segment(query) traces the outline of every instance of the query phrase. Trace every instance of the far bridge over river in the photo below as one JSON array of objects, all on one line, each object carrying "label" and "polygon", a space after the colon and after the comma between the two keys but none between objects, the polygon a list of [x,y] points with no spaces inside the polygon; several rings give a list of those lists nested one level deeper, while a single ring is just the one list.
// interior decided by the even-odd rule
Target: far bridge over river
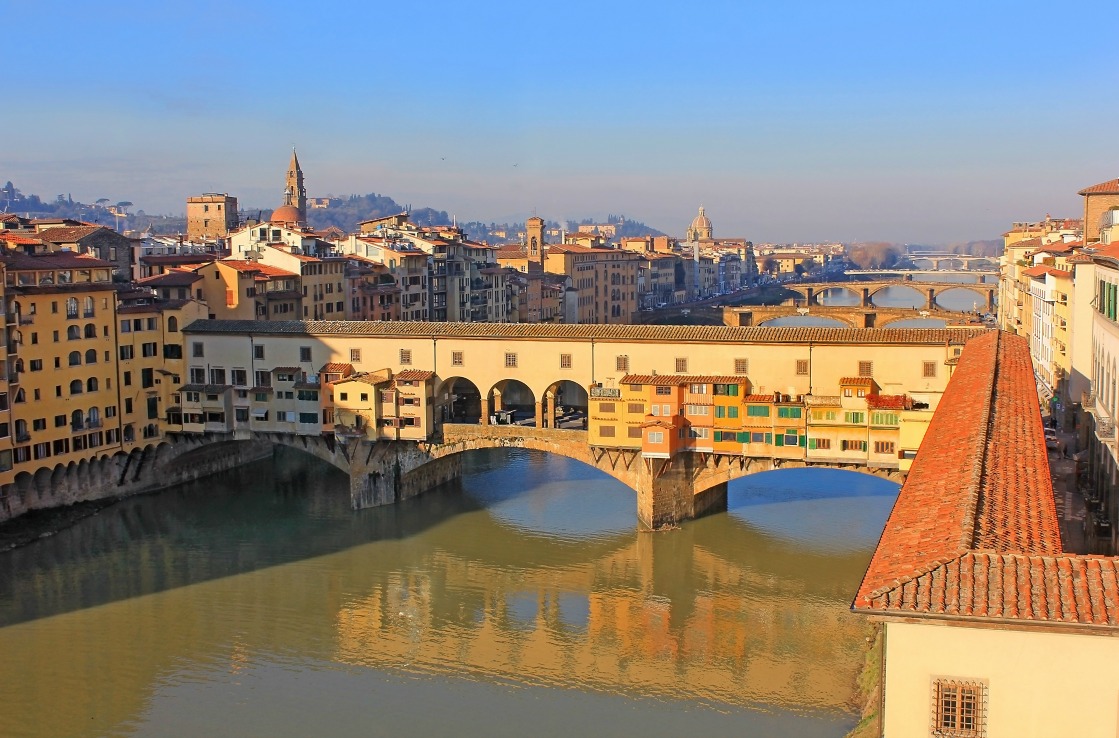
[{"label": "far bridge over river", "polygon": [[860,305],[865,308],[877,307],[873,299],[876,294],[891,287],[903,287],[911,289],[925,297],[926,302],[925,309],[929,311],[939,309],[936,298],[946,292],[956,290],[969,290],[983,298],[987,313],[995,310],[998,290],[998,284],[918,281],[900,278],[885,280],[807,283],[803,282],[782,285],[787,290],[802,295],[808,305],[818,305],[818,297],[829,290],[840,289],[850,292],[860,299]]}]

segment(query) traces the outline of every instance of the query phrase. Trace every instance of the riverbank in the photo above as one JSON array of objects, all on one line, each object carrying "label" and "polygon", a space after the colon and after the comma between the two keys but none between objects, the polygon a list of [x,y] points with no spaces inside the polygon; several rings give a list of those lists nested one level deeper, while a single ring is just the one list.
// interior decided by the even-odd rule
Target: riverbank
[{"label": "riverbank", "polygon": [[880,735],[879,712],[881,702],[882,624],[871,624],[868,628],[868,634],[866,638],[867,648],[862,669],[857,680],[857,696],[861,709],[859,723],[843,738],[875,738]]}]

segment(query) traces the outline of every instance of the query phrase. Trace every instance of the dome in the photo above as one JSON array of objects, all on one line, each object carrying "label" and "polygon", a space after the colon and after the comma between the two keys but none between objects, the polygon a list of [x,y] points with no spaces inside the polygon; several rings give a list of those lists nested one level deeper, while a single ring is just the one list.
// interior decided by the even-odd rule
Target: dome
[{"label": "dome", "polygon": [[302,221],[299,210],[294,205],[284,205],[274,210],[270,218],[270,222],[277,223],[297,223]]},{"label": "dome", "polygon": [[698,215],[696,217],[692,222],[691,227],[692,230],[711,229],[711,223],[709,219],[705,214],[704,207],[700,206]]}]

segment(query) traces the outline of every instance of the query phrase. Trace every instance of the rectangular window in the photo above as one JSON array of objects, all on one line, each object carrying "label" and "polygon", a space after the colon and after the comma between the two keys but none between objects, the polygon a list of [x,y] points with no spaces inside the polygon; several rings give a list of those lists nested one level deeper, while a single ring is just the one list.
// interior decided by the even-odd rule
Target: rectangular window
[{"label": "rectangular window", "polygon": [[621,372],[629,372],[629,359],[628,355],[620,355],[616,357],[616,371]]},{"label": "rectangular window", "polygon": [[655,391],[656,395],[663,396],[672,395],[671,387],[667,386],[657,386]]},{"label": "rectangular window", "polygon": [[923,364],[923,378],[935,378],[937,375],[937,366],[935,361],[925,361]]},{"label": "rectangular window", "polygon": [[779,407],[777,418],[802,418],[802,408],[796,407]]},{"label": "rectangular window", "polygon": [[233,385],[241,387],[247,386],[247,370],[236,368],[231,370],[231,377]]},{"label": "rectangular window", "polygon": [[739,385],[735,384],[715,384],[713,387],[713,393],[718,396],[739,396]]},{"label": "rectangular window", "polygon": [[125,345],[120,347],[120,360],[131,360],[134,356],[134,347],[130,345]]},{"label": "rectangular window", "polygon": [[627,432],[628,438],[635,439],[640,439],[642,436],[642,432],[640,426],[629,426]]},{"label": "rectangular window", "polygon": [[399,363],[402,365],[411,365],[412,361],[412,353],[410,349],[399,349]]},{"label": "rectangular window", "polygon": [[461,351],[452,351],[452,357],[451,362],[453,366],[464,366],[464,353]]},{"label": "rectangular window", "polygon": [[254,360],[263,360],[265,357],[265,346],[261,345],[253,345]]},{"label": "rectangular window", "polygon": [[226,372],[224,368],[218,367],[212,367],[210,370],[210,384],[217,385],[222,385],[226,384]]},{"label": "rectangular window", "polygon": [[894,442],[888,441],[874,441],[874,452],[880,454],[893,454],[895,451],[895,446]]},{"label": "rectangular window", "polygon": [[196,358],[204,356],[204,344],[201,342],[192,342],[192,357],[196,357]]},{"label": "rectangular window", "polygon": [[505,356],[504,364],[506,368],[517,368],[517,353],[507,352],[506,351]]},{"label": "rectangular window", "polygon": [[808,360],[804,359],[797,359],[796,362],[796,374],[802,376],[808,375],[809,371],[809,364]]},{"label": "rectangular window", "polygon": [[987,689],[983,682],[946,679],[936,679],[933,684],[933,709],[931,735],[937,738],[981,738],[986,735]]},{"label": "rectangular window", "polygon": [[650,444],[664,444],[664,435],[663,431],[650,431],[648,435],[648,440]]},{"label": "rectangular window", "polygon": [[156,342],[142,343],[142,357],[155,357],[158,353],[158,346]]},{"label": "rectangular window", "polygon": [[770,417],[770,407],[761,405],[747,405],[747,417]]},{"label": "rectangular window", "polygon": [[709,406],[689,404],[685,406],[686,414],[690,416],[709,416]]},{"label": "rectangular window", "polygon": [[858,361],[858,376],[863,377],[873,377],[873,362],[869,361]]},{"label": "rectangular window", "polygon": [[688,370],[688,362],[687,358],[683,358],[677,357],[675,360],[675,371],[678,373],[686,373]]},{"label": "rectangular window", "polygon": [[361,349],[351,348],[350,351],[350,363],[360,363],[361,359]]},{"label": "rectangular window", "polygon": [[154,370],[151,368],[143,368],[141,371],[141,384],[142,388],[150,388],[154,386]]},{"label": "rectangular window", "polygon": [[689,384],[689,392],[692,394],[707,394],[707,386],[704,384]]},{"label": "rectangular window", "polygon": [[561,369],[570,369],[572,366],[572,358],[571,354],[561,354],[559,363]]},{"label": "rectangular window", "polygon": [[606,438],[611,438],[615,437],[615,426],[601,426],[599,430],[599,436]]},{"label": "rectangular window", "polygon": [[745,358],[736,358],[734,361],[734,370],[735,374],[748,374],[749,368],[749,360]]},{"label": "rectangular window", "polygon": [[825,438],[813,438],[808,440],[808,448],[811,449],[827,450],[831,448],[831,439]]},{"label": "rectangular window", "polygon": [[865,413],[861,412],[845,412],[844,419],[846,423],[857,424],[863,424],[865,421]]},{"label": "rectangular window", "polygon": [[633,402],[627,404],[627,412],[633,414],[644,414],[644,405],[641,403],[631,403]]},{"label": "rectangular window", "polygon": [[873,412],[871,415],[871,424],[877,426],[895,426],[899,424],[899,414],[895,413],[881,412]]},{"label": "rectangular window", "polygon": [[301,363],[306,362],[312,362],[312,354],[311,347],[304,346],[299,348],[300,360]]},{"label": "rectangular window", "polygon": [[599,411],[603,413],[615,413],[615,403],[611,402],[599,402]]}]

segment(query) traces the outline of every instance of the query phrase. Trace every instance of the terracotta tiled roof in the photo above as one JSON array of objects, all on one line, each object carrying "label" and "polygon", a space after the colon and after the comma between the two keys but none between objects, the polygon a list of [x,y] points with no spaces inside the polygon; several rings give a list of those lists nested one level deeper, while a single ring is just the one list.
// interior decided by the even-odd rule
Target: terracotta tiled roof
[{"label": "terracotta tiled roof", "polygon": [[9,232],[0,232],[0,241],[15,245],[43,245],[42,239],[23,235],[19,235]]},{"label": "terracotta tiled roof", "polygon": [[305,335],[336,335],[382,337],[438,337],[507,339],[514,338],[533,338],[545,340],[643,341],[761,343],[875,345],[879,344],[928,345],[963,345],[968,338],[987,331],[981,328],[919,329],[850,329],[844,328],[635,325],[577,324],[467,323],[447,323],[412,321],[266,321],[244,320],[198,320],[186,328],[188,332],[206,334]]},{"label": "terracotta tiled roof", "polygon": [[747,394],[742,398],[742,402],[767,403],[774,403],[774,396],[771,394]]},{"label": "terracotta tiled roof", "polygon": [[1074,254],[1065,260],[1069,263],[1090,263],[1092,260],[1091,255],[1084,253],[1078,253]]},{"label": "terracotta tiled roof", "polygon": [[102,226],[71,226],[69,227],[53,227],[44,229],[38,232],[38,236],[44,240],[54,243],[75,243],[88,236],[99,231],[104,231],[115,232]]},{"label": "terracotta tiled roof", "polygon": [[872,377],[846,377],[840,379],[839,383],[842,387],[844,385],[865,386],[874,386],[874,381]]},{"label": "terracotta tiled roof", "polygon": [[275,372],[295,372],[300,371],[299,367],[275,367],[270,371]]},{"label": "terracotta tiled roof", "polygon": [[749,381],[745,376],[739,375],[626,375],[618,382],[622,384],[667,386],[672,385],[679,386],[691,384],[744,384]]},{"label": "terracotta tiled roof", "polygon": [[1119,584],[1116,576],[1119,559],[1063,554],[1028,343],[1023,337],[993,332],[970,341],[941,400],[853,603],[854,610],[904,616],[960,616],[1108,626],[1119,625]]},{"label": "terracotta tiled roof", "polygon": [[1058,254],[1067,253],[1083,246],[1083,241],[1072,241],[1068,242],[1060,241],[1046,244],[1037,249],[1035,253],[1047,253]]},{"label": "terracotta tiled roof", "polygon": [[326,364],[320,368],[319,373],[339,373],[344,375],[348,375],[354,373],[354,367],[348,363],[332,362]]},{"label": "terracotta tiled roof", "polygon": [[1058,277],[1067,277],[1072,274],[1067,271],[1058,269],[1049,265],[1044,264],[1040,264],[1028,269],[1023,270],[1022,275],[1030,277],[1043,277],[1048,274]]},{"label": "terracotta tiled roof", "polygon": [[426,370],[419,370],[414,369],[410,370],[405,370],[395,373],[394,380],[411,381],[432,379],[435,375],[434,372]]},{"label": "terracotta tiled roof", "polygon": [[1087,187],[1078,192],[1079,195],[1112,194],[1119,194],[1119,178],[1114,179]]},{"label": "terracotta tiled roof", "polygon": [[910,408],[912,403],[909,397],[905,395],[872,395],[865,398],[869,409],[896,409],[901,410]]}]

